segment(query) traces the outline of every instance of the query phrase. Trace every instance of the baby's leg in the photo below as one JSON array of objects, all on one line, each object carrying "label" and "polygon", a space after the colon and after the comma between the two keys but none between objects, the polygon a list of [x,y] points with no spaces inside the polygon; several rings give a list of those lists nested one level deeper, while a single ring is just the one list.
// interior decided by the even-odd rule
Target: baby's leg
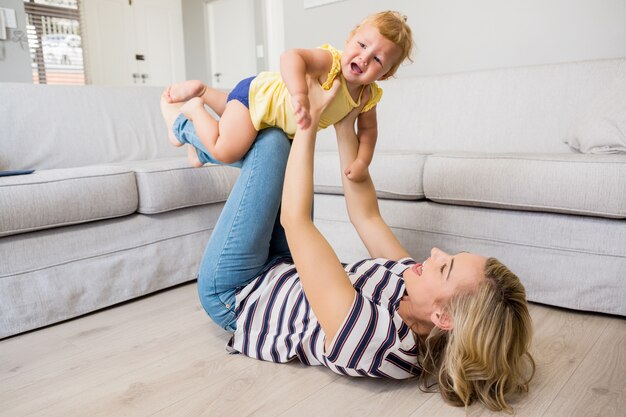
[{"label": "baby's leg", "polygon": [[252,123],[248,108],[237,100],[231,100],[227,105],[219,122],[212,118],[206,110],[202,98],[192,98],[179,109],[187,118],[193,122],[198,138],[214,159],[227,164],[233,163],[241,159],[250,148],[258,132]]}]

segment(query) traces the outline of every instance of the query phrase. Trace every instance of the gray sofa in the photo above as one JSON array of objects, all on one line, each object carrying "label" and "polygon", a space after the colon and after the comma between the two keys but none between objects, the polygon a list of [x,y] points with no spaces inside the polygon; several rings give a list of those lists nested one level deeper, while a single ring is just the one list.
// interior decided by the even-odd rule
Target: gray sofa
[{"label": "gray sofa", "polygon": [[[413,255],[423,260],[433,245],[449,251],[468,250],[500,258],[522,277],[532,301],[576,309],[626,316],[626,154],[605,155],[574,152],[564,139],[589,153],[608,149],[585,147],[580,132],[591,123],[607,92],[613,93],[615,80],[626,75],[626,58],[387,81],[383,83],[384,97],[379,107],[379,141],[371,169],[384,217]],[[216,219],[237,175],[237,169],[215,166],[188,168],[182,150],[169,147],[158,107],[158,88],[71,87],[0,84],[0,170],[35,168],[35,174],[0,178],[0,338],[67,319],[195,278],[199,261]],[[320,133],[316,161],[315,220],[345,262],[368,256],[349,224],[341,191],[335,140],[332,127]]]},{"label": "gray sofa", "polygon": [[[427,258],[432,245],[450,251],[471,251],[499,258],[518,274],[526,286],[530,300],[556,306],[626,316],[626,59],[618,59],[472,72],[383,82],[384,96],[378,107],[379,137],[371,171],[379,196],[383,216],[413,255],[419,260]],[[324,132],[318,143],[315,213],[318,226],[330,240],[342,259],[357,259],[368,254],[349,224],[341,192],[334,132]]]},{"label": "gray sofa", "polygon": [[30,175],[0,177],[0,338],[54,323],[175,285],[195,279],[200,258],[223,205],[239,172],[231,167],[211,166],[195,169],[188,166],[184,151],[170,146],[158,106],[159,88],[0,84],[0,170],[35,169]]}]

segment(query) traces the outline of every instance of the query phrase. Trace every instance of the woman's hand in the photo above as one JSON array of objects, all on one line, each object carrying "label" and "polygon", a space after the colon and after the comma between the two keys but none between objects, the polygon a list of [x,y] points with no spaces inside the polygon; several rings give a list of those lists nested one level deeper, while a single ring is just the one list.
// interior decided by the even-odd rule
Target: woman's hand
[{"label": "woman's hand", "polygon": [[[341,84],[337,78],[333,81],[332,87],[328,90],[324,90],[316,79],[307,76],[307,81],[309,92],[310,111],[312,119],[318,121],[321,114],[324,110],[332,101],[336,96]],[[317,127],[317,123],[313,123],[316,127]]]},{"label": "woman's hand", "polygon": [[302,129],[307,129],[311,124],[310,106],[308,94],[300,93],[291,96],[291,101],[297,126]]}]

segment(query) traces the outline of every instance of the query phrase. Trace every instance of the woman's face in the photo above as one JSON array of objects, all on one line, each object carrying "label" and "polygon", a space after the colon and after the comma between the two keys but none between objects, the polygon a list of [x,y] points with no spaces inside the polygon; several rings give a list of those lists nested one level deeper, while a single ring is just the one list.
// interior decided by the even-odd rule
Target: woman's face
[{"label": "woman's face", "polygon": [[422,320],[426,320],[437,306],[445,305],[451,297],[461,291],[470,291],[478,285],[484,278],[484,272],[486,261],[486,257],[464,252],[452,256],[437,248],[432,248],[430,257],[421,264],[417,264],[406,270],[403,275],[407,294],[403,297],[402,301],[408,301],[408,308]]}]

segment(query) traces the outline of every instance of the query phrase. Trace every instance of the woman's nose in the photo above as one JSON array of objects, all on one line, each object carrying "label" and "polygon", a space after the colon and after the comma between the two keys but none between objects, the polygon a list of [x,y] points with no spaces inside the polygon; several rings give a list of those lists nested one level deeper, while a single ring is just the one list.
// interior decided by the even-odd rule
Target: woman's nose
[{"label": "woman's nose", "polygon": [[438,248],[434,247],[431,250],[431,256],[432,258],[437,260],[438,261],[445,261],[449,255],[445,252]]}]

